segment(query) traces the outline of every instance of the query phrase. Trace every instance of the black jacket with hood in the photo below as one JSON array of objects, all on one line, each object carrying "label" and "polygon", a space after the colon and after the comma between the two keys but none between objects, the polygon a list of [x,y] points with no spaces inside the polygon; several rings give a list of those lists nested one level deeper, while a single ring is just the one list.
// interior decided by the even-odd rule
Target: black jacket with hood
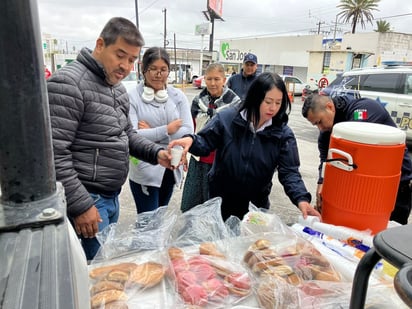
[{"label": "black jacket with hood", "polygon": [[128,175],[129,159],[129,148],[131,155],[153,164],[157,164],[157,154],[161,147],[138,135],[134,130],[128,116],[129,112],[129,99],[125,88],[121,83],[112,86],[107,83],[103,67],[94,59],[89,49],[83,48],[76,60],[55,72],[47,82],[50,110],[56,178],[63,183],[66,195],[68,216],[73,218],[83,213],[94,204],[89,192],[98,193],[115,192],[120,190]]}]

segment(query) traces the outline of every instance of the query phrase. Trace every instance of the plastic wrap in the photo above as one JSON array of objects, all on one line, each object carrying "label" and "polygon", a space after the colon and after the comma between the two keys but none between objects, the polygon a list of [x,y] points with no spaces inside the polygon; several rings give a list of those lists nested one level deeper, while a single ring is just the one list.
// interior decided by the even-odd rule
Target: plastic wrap
[{"label": "plastic wrap", "polygon": [[194,245],[197,245],[203,242],[217,241],[218,240],[228,238],[232,235],[226,226],[221,216],[221,198],[213,198],[202,204],[198,205],[183,213],[179,216],[171,232],[171,243],[177,247],[182,247]]},{"label": "plastic wrap", "polygon": [[[249,213],[241,220],[233,218],[225,222],[221,219],[220,198],[215,198],[193,208],[183,214],[176,210],[162,208],[154,212],[139,216],[139,221],[127,231],[122,232],[112,228],[99,235],[102,245],[99,259],[93,261],[89,268],[91,274],[90,283],[94,309],[111,308],[103,305],[104,301],[93,298],[99,290],[99,285],[110,287],[105,299],[119,308],[183,309],[202,308],[314,308],[349,308],[352,280],[348,271],[353,272],[357,265],[355,259],[348,260],[315,239],[306,239],[281,222],[275,214],[263,212],[251,205]],[[394,291],[391,281],[373,278],[370,282],[366,302],[367,306],[379,306],[379,308],[401,308],[405,307]],[[109,281],[123,280],[123,287]],[[100,275],[93,275],[100,266]],[[138,268],[140,273],[136,274]]]},{"label": "plastic wrap", "polygon": [[90,265],[89,269],[90,285],[91,309],[118,308],[147,308],[156,309],[171,308],[171,304],[174,302],[172,294],[167,292],[167,286],[164,279],[167,268],[167,260],[164,255],[164,251],[149,251],[136,255],[132,255],[119,259],[115,259]]},{"label": "plastic wrap", "polygon": [[194,246],[182,248],[174,247],[170,247],[168,251],[170,262],[169,273],[169,277],[179,297],[175,308],[195,306],[203,308],[227,308],[242,301],[252,295],[252,282],[251,277],[247,270],[240,264],[230,260],[217,244],[209,242],[204,242],[198,246]]},{"label": "plastic wrap", "polygon": [[170,241],[170,234],[181,211],[171,207],[164,206],[152,211],[139,214],[136,222],[127,229],[120,227],[116,224],[112,224],[97,234],[97,238],[101,245],[101,247],[95,258],[95,262],[101,260],[106,260],[125,255],[129,255],[134,252],[135,253],[151,250],[161,250],[167,247]]}]

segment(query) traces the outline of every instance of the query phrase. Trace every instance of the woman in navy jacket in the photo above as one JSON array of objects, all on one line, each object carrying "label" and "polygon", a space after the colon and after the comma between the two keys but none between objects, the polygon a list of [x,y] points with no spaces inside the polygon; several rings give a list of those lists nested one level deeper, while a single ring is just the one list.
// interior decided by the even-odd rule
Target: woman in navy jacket
[{"label": "woman in navy jacket", "polygon": [[209,174],[209,192],[210,198],[218,196],[222,198],[222,216],[224,220],[233,214],[241,219],[248,212],[249,202],[260,208],[268,209],[270,205],[269,196],[271,190],[273,174],[277,170],[279,179],[292,203],[299,207],[304,217],[308,215],[321,216],[310,204],[311,196],[304,184],[299,171],[300,164],[296,140],[294,134],[287,124],[288,116],[291,106],[284,82],[277,74],[266,72],[258,76],[256,80],[251,84],[245,99],[240,108],[228,108],[218,113],[197,135],[189,135],[181,139],[174,140],[169,144],[169,148],[178,145],[184,146],[184,155],[187,151],[197,156],[207,156],[211,151],[216,150],[216,156],[211,170]]}]

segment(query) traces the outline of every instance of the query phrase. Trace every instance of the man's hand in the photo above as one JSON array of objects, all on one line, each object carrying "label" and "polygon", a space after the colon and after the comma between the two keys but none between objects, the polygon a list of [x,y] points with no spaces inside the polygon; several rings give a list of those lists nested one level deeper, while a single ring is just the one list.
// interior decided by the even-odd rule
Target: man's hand
[{"label": "man's hand", "polygon": [[74,218],[75,228],[76,231],[78,235],[82,235],[85,238],[93,238],[99,230],[98,229],[98,223],[102,222],[102,220],[98,211],[96,207],[94,205],[91,207],[86,211],[80,215]]},{"label": "man's hand", "polygon": [[308,215],[315,216],[319,218],[321,221],[321,217],[320,213],[307,202],[299,202],[298,206],[300,210],[302,213],[304,219],[306,219]]},{"label": "man's hand", "polygon": [[166,168],[171,169],[172,169],[171,162],[171,155],[168,151],[164,150],[160,150],[158,153],[157,158],[159,164]]}]

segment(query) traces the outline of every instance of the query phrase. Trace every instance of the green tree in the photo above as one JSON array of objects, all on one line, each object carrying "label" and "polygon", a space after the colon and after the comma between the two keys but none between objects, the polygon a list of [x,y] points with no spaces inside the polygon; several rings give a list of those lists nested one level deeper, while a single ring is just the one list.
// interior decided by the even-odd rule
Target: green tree
[{"label": "green tree", "polygon": [[378,29],[374,30],[375,32],[386,33],[391,31],[391,27],[390,23],[384,20],[379,20],[376,22],[377,28]]},{"label": "green tree", "polygon": [[339,5],[336,7],[342,10],[338,15],[340,20],[345,23],[351,23],[352,27],[352,33],[355,33],[357,24],[360,23],[363,29],[366,27],[366,22],[373,24],[373,16],[372,11],[377,10],[378,4],[381,0],[341,0]]}]

